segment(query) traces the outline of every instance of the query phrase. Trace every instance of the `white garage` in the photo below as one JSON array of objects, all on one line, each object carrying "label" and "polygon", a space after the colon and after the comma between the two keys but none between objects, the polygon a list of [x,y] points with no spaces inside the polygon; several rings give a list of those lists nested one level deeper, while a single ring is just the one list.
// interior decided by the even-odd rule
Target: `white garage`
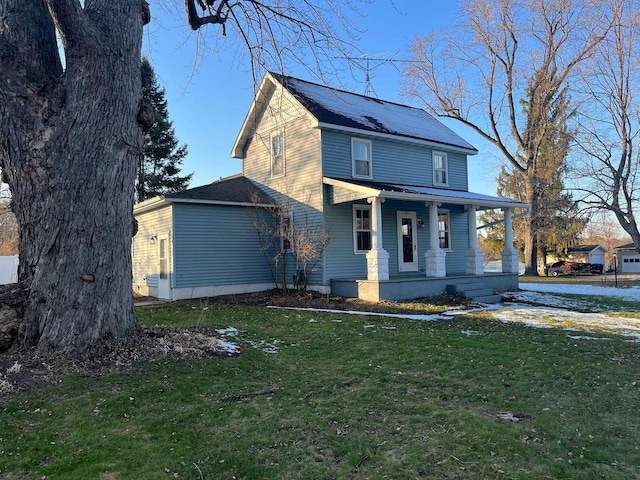
[{"label": "white garage", "polygon": [[615,248],[618,259],[618,271],[621,273],[640,273],[640,253],[636,249],[633,243],[620,246]]}]

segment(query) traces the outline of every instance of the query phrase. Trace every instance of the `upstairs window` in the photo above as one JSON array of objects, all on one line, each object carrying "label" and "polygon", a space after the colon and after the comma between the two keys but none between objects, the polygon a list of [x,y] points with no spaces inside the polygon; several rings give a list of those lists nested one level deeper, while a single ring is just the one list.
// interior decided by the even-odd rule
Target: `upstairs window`
[{"label": "upstairs window", "polygon": [[284,142],[284,135],[281,133],[272,133],[270,137],[271,161],[271,177],[279,177],[285,175],[285,165]]},{"label": "upstairs window", "polygon": [[372,147],[371,141],[367,140],[352,138],[351,142],[352,152],[352,176],[355,178],[372,178],[372,163],[371,159]]},{"label": "upstairs window", "polygon": [[442,152],[436,152],[434,151],[432,155],[433,161],[433,184],[436,186],[448,186],[448,167],[447,154]]},{"label": "upstairs window", "polygon": [[448,212],[438,212],[438,225],[439,247],[444,250],[451,250],[450,235],[450,218]]},{"label": "upstairs window", "polygon": [[353,207],[354,249],[355,253],[367,253],[371,248],[371,206],[359,206],[357,205]]}]

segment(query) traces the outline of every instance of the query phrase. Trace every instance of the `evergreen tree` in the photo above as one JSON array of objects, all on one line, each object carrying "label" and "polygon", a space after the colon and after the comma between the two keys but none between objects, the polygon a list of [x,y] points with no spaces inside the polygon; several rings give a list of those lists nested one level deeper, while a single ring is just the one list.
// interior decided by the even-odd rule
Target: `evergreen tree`
[{"label": "evergreen tree", "polygon": [[187,144],[179,146],[172,123],[169,119],[168,106],[164,90],[158,84],[154,70],[147,58],[143,56],[141,69],[142,73],[142,87],[143,97],[155,113],[155,122],[145,135],[144,148],[144,157],[138,169],[138,174],[136,184],[136,198],[138,202],[157,196],[182,190],[187,188],[193,174],[180,176],[180,166],[187,153]]},{"label": "evergreen tree", "polygon": [[[561,255],[566,254],[567,250],[579,241],[579,237],[588,221],[580,215],[573,199],[566,191],[563,180],[567,173],[567,165],[566,161],[570,147],[571,133],[568,128],[569,104],[565,89],[552,102],[547,115],[545,128],[541,130],[539,125],[529,125],[525,132],[529,135],[541,135],[536,141],[540,148],[539,157],[544,166],[531,171],[509,170],[503,166],[496,180],[498,185],[497,191],[498,195],[526,203],[525,192],[525,183],[530,182],[537,193],[538,205],[536,213],[514,220],[514,241],[517,249],[523,251],[525,247],[525,232],[529,228],[534,232],[533,238],[537,256],[545,263],[548,254]],[[494,253],[505,244],[502,225],[488,228],[485,243],[486,248]],[[496,214],[486,214],[480,218],[487,224],[497,219]],[[537,102],[523,101],[523,110],[534,108]]]}]

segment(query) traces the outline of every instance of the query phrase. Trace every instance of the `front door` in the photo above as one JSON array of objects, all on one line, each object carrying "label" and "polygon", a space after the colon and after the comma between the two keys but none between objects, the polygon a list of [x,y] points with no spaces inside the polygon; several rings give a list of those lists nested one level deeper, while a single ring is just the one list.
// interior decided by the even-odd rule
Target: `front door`
[{"label": "front door", "polygon": [[417,213],[413,212],[397,211],[398,241],[398,248],[399,272],[418,271],[418,253],[417,249],[416,214]]},{"label": "front door", "polygon": [[158,298],[165,299],[170,299],[170,266],[169,241],[167,235],[158,236]]}]

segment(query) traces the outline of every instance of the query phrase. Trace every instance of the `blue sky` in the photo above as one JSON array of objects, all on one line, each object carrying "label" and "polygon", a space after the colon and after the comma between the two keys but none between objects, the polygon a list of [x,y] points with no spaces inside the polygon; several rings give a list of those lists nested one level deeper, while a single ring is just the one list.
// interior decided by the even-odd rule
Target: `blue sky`
[{"label": "blue sky", "polygon": [[[191,187],[205,184],[241,171],[241,160],[231,158],[230,151],[253,98],[253,80],[247,58],[238,55],[237,50],[209,44],[206,52],[198,35],[190,31],[185,21],[182,2],[175,2],[175,9],[163,8],[155,2],[151,4],[153,20],[146,28],[143,53],[150,58],[161,86],[165,88],[171,119],[180,142],[188,144],[189,154],[184,162],[183,173],[194,172]],[[407,47],[415,34],[426,34],[454,22],[459,9],[459,2],[454,0],[377,0],[360,8],[367,16],[354,18],[360,29],[367,30],[360,34],[356,46],[368,56],[378,58],[408,58]],[[470,130],[455,123],[444,122],[475,146],[481,153],[469,159],[470,191],[495,195],[495,177],[500,164],[494,150]],[[371,60],[371,83],[376,96],[382,99],[420,107],[416,100],[400,97],[401,75],[395,66]],[[365,70],[355,73],[355,79],[349,74],[343,77],[340,85],[333,86],[359,93],[365,92]],[[284,73],[315,81],[305,70]]]}]

